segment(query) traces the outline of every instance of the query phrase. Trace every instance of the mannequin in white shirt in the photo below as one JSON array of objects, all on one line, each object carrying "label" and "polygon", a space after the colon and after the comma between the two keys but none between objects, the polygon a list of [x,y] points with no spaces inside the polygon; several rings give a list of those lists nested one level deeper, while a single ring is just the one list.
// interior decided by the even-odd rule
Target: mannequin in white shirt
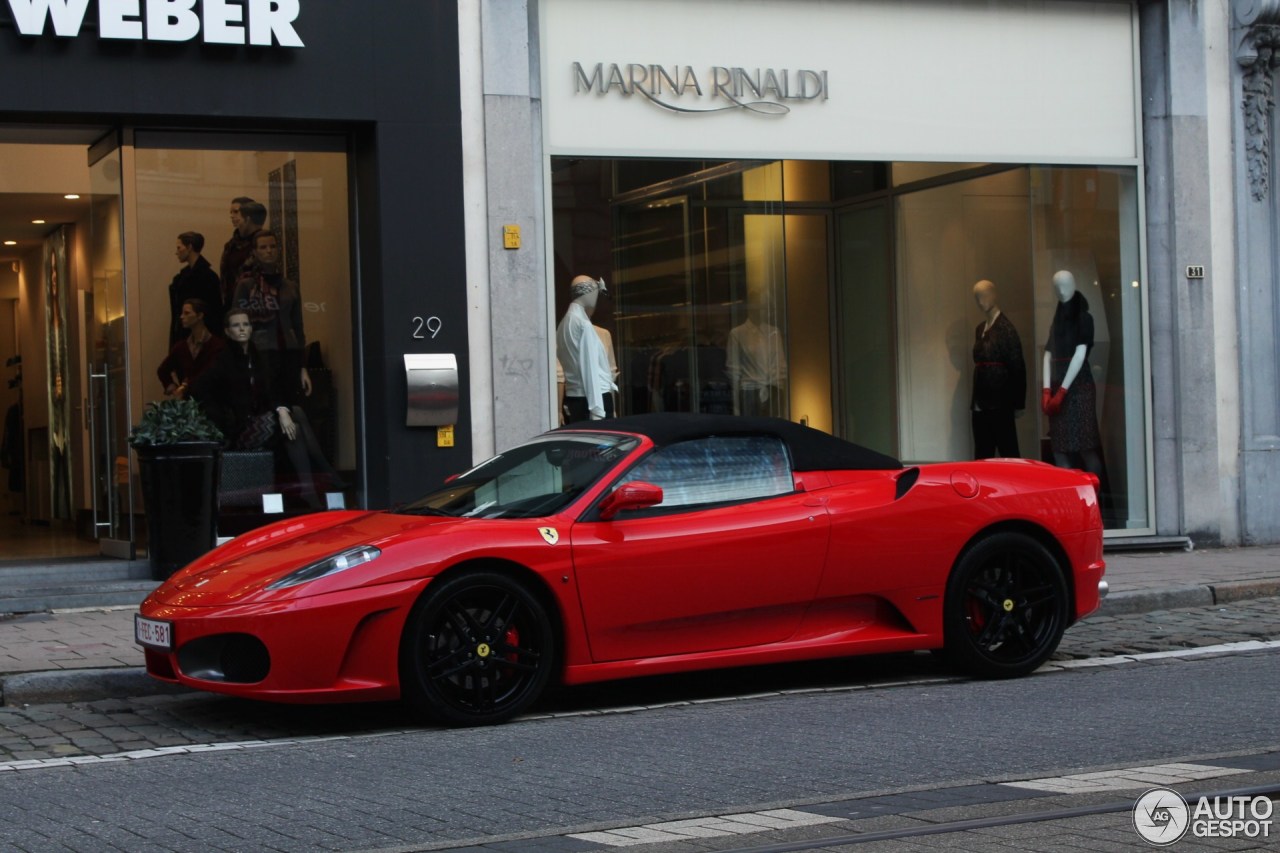
[{"label": "mannequin in white shirt", "polygon": [[614,416],[614,394],[617,390],[609,358],[602,340],[590,321],[601,293],[607,293],[603,279],[595,279],[580,274],[571,281],[572,300],[557,329],[557,357],[565,373],[565,399],[563,408],[566,424],[584,420],[597,420]]},{"label": "mannequin in white shirt", "polygon": [[749,307],[747,320],[729,331],[726,371],[730,379],[733,391],[734,413],[741,415],[756,415],[777,414],[773,409],[778,403],[787,375],[786,356],[781,332],[774,326],[764,321],[763,305],[754,304]]}]

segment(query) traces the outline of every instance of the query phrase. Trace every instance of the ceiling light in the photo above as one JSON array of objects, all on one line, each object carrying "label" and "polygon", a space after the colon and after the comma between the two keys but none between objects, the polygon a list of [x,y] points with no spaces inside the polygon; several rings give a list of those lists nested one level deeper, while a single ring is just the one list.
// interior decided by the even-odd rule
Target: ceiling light
[{"label": "ceiling light", "polygon": [[32,219],[32,224],[40,225],[45,224],[46,224],[46,220],[42,219],[34,219],[33,221]]},{"label": "ceiling light", "polygon": [[13,240],[5,240],[3,245],[8,246],[13,246],[17,245],[17,241]]},{"label": "ceiling light", "polygon": [[80,195],[72,193],[73,194],[67,194],[63,197],[68,200],[76,200],[80,198]]}]

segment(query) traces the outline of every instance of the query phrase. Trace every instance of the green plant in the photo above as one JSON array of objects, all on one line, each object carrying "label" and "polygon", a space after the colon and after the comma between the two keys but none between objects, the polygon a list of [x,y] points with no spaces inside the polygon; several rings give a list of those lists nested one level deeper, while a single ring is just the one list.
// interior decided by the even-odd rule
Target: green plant
[{"label": "green plant", "polygon": [[156,446],[201,441],[221,441],[224,436],[196,401],[189,399],[166,399],[147,403],[140,423],[134,426],[127,440],[132,447]]}]

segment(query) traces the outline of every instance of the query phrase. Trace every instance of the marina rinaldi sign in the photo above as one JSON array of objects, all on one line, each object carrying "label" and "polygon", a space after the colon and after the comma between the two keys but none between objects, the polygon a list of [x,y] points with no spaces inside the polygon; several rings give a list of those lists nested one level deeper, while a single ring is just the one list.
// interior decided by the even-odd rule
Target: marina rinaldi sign
[{"label": "marina rinaldi sign", "polygon": [[158,0],[56,0],[7,0],[16,29],[22,36],[39,37],[51,30],[54,35],[65,38],[79,38],[91,5],[96,6],[97,36],[102,39],[135,41],[186,42],[201,37],[206,44],[300,47],[304,46],[293,25],[300,13],[301,0]]},{"label": "marina rinaldi sign", "polygon": [[572,66],[574,95],[594,93],[598,97],[618,96],[627,97],[639,96],[655,106],[674,113],[718,113],[728,111],[742,111],[779,117],[790,112],[792,104],[826,101],[830,94],[829,76],[827,70],[722,66],[699,70],[689,65],[669,65],[597,62],[593,64],[574,62]]}]

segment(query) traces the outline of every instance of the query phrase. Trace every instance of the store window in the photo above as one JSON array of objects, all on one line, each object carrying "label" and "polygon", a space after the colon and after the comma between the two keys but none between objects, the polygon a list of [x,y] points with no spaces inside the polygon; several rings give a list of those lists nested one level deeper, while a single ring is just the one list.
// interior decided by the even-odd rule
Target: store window
[{"label": "store window", "polygon": [[[976,456],[975,414],[975,346],[988,319],[975,300],[975,284],[985,280],[995,292],[1003,327],[1015,330],[1022,370],[1010,419],[1018,456],[1094,471],[1102,479],[1104,517],[1108,528],[1149,529],[1149,456],[1137,181],[1135,168],[1035,167],[973,163],[621,160],[552,158],[557,314],[564,314],[571,276],[584,274],[609,278],[612,301],[602,300],[592,321],[608,333],[617,361],[621,413],[669,411],[773,415],[804,423],[913,463],[971,459]],[[1060,299],[1053,283],[1058,272],[1069,272],[1092,327],[1070,408],[1054,422],[1040,409],[1044,354]]]},{"label": "store window", "polygon": [[[136,208],[136,348],[142,401],[180,394],[197,397],[227,434],[220,502],[221,516],[275,509],[304,510],[346,505],[357,478],[354,334],[347,163],[343,140],[212,139],[199,135],[138,133],[133,165]],[[235,340],[236,311],[247,326],[248,347]],[[233,360],[225,351],[243,347],[244,356]],[[263,503],[263,495],[278,495],[280,501]]]},{"label": "store window", "polygon": [[[918,189],[908,184],[896,198],[896,306],[900,456],[907,461],[925,462],[973,458],[975,451],[975,344],[986,319],[975,305],[974,285],[981,280],[994,283],[999,312],[1016,332],[1023,363],[1022,411],[1013,419],[1018,456],[1091,471],[1101,478],[1103,513],[1108,528],[1148,528],[1146,399],[1136,173],[1134,169],[1019,167]],[[1074,403],[1051,416],[1041,410],[1046,348],[1062,296],[1054,284],[1060,273],[1068,273],[1075,292],[1062,308],[1086,312],[1092,335],[1050,353],[1050,386],[1055,392],[1065,377],[1076,342],[1084,346],[1085,359],[1069,386]]]}]

